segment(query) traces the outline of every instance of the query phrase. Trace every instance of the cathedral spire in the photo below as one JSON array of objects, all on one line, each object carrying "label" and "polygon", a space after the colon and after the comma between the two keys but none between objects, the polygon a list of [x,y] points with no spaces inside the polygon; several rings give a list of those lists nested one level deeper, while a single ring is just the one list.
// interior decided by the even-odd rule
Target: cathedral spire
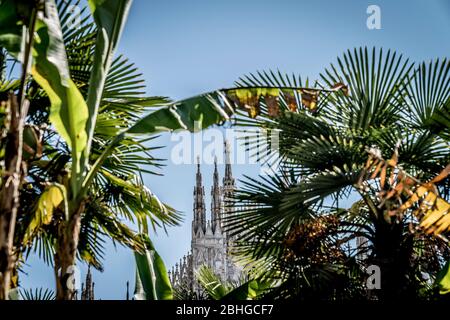
[{"label": "cathedral spire", "polygon": [[234,265],[234,261],[231,257],[230,253],[234,238],[226,232],[222,226],[226,214],[233,212],[232,201],[227,202],[227,200],[232,200],[232,196],[235,189],[235,181],[232,174],[230,146],[225,142],[225,174],[222,187],[220,184],[217,158],[214,159],[214,164],[213,183],[211,189],[211,221],[206,222],[205,198],[199,159],[197,165],[196,181],[194,189],[194,215],[192,227],[191,252],[173,267],[169,275],[173,288],[189,288],[193,293],[193,298],[199,298],[203,291],[196,277],[197,272],[202,266],[206,265],[213,268],[215,274],[219,275],[222,280],[227,281],[236,281],[244,275],[238,267]]},{"label": "cathedral spire", "polygon": [[230,145],[228,141],[225,141],[224,146],[225,144],[225,175],[223,179],[224,191],[225,192],[223,193],[232,191],[233,188],[234,190],[235,181],[232,175],[231,162],[231,156]]},{"label": "cathedral spire", "polygon": [[227,181],[232,182],[233,186],[234,184],[234,179],[232,176],[231,164],[231,160],[230,145],[228,141],[225,141],[224,143],[225,155],[225,174],[224,181]]},{"label": "cathedral spire", "polygon": [[85,286],[82,287],[81,298],[81,300],[94,300],[94,288],[95,284],[92,279],[91,268],[91,267],[89,264],[87,275],[86,274]]},{"label": "cathedral spire", "polygon": [[211,213],[212,229],[214,233],[216,230],[216,226],[221,224],[221,195],[219,183],[219,175],[217,167],[217,157],[215,157],[214,162],[213,184],[211,190]]},{"label": "cathedral spire", "polygon": [[196,181],[196,185],[194,188],[194,210],[193,229],[193,233],[195,233],[201,228],[205,233],[206,229],[206,210],[204,196],[205,198],[204,188],[202,184],[202,175],[200,169],[200,159],[201,158],[197,157],[197,166]]},{"label": "cathedral spire", "polygon": [[230,214],[231,208],[232,202],[231,202],[235,187],[235,181],[232,175],[231,164],[231,159],[230,146],[228,141],[225,141],[225,175],[223,179],[223,185],[222,189],[223,203],[222,217],[220,218],[226,217],[229,212]]}]

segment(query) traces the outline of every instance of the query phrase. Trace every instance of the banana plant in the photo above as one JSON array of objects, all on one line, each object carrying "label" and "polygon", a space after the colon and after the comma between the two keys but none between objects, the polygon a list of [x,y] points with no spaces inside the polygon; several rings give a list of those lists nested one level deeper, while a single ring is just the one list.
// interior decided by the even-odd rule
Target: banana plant
[{"label": "banana plant", "polygon": [[[28,102],[25,98],[25,91],[26,81],[29,71],[30,60],[33,47],[34,33],[37,23],[37,7],[42,4],[37,2],[32,5],[24,1],[9,1],[0,3],[0,45],[1,49],[2,89],[8,95],[2,99],[0,105],[4,116],[2,120],[4,126],[3,130],[6,137],[4,147],[4,163],[1,169],[0,200],[0,300],[8,299],[10,286],[13,276],[14,263],[17,258],[13,249],[14,236],[19,203],[19,191],[22,172],[22,158],[24,121],[28,110]],[[17,54],[20,50],[22,54],[20,58],[22,69],[17,95],[7,91],[14,89],[4,84],[5,56],[4,48]]]},{"label": "banana plant", "polygon": [[[31,65],[31,72],[24,72],[23,84],[30,74],[50,98],[50,122],[70,149],[71,157],[71,167],[66,179],[52,191],[59,196],[53,207],[61,212],[62,219],[58,227],[58,236],[54,261],[57,277],[56,299],[71,299],[74,293],[66,281],[71,267],[75,264],[76,255],[80,234],[81,217],[86,208],[89,190],[104,162],[122,140],[129,135],[153,135],[160,132],[182,129],[192,131],[205,128],[228,119],[227,115],[220,107],[213,103],[163,106],[128,128],[123,129],[97,159],[94,164],[89,162],[93,141],[94,131],[97,121],[100,103],[104,91],[107,74],[111,67],[113,57],[131,5],[130,0],[110,1],[90,0],[88,3],[97,26],[97,32],[93,66],[90,75],[90,85],[85,99],[73,81],[69,67],[56,5],[53,0],[43,1],[2,1],[1,6],[0,44],[12,55],[26,66]],[[22,50],[23,30],[27,30],[28,37],[33,40],[28,51]],[[9,220],[11,226],[15,221]],[[11,252],[10,245],[7,252]]]},{"label": "banana plant", "polygon": [[[138,121],[121,130],[102,152],[91,163],[95,129],[98,124],[100,104],[106,86],[107,76],[113,62],[114,53],[124,27],[131,4],[131,0],[89,0],[88,2],[97,30],[92,69],[83,71],[89,73],[90,80],[86,96],[81,93],[75,82],[76,70],[71,70],[68,62],[61,23],[54,0],[17,1],[5,0],[0,3],[0,44],[24,66],[17,104],[22,123],[27,114],[23,106],[25,85],[30,75],[45,92],[50,100],[49,115],[50,122],[58,134],[66,143],[70,151],[71,167],[67,175],[59,182],[50,186],[42,193],[42,197],[52,196],[51,210],[44,211],[60,217],[57,229],[57,240],[54,257],[57,288],[56,299],[70,299],[74,293],[67,284],[68,271],[74,265],[79,242],[82,217],[89,202],[89,192],[105,162],[125,138],[144,135],[151,136],[164,131],[185,130],[193,132],[228,120],[236,107],[246,110],[253,119],[260,113],[260,100],[264,98],[271,114],[278,114],[278,97],[283,96],[287,102],[287,108],[296,108],[295,100],[300,94],[302,104],[313,113],[320,109],[319,96],[339,90],[345,91],[345,86],[339,83],[329,90],[289,87],[274,83],[273,87],[250,83],[247,87],[221,90],[165,105]],[[10,228],[7,234],[2,234],[4,228],[0,228],[0,249],[4,253],[6,264],[4,275],[8,275],[13,264],[12,253],[12,243],[15,221],[14,214],[2,214],[0,216]],[[17,184],[11,184],[2,199],[12,208],[11,212],[17,211],[19,193]],[[8,165],[16,171],[20,170],[21,154]],[[23,147],[15,146],[12,150],[20,153]],[[10,282],[3,276],[1,283]],[[21,136],[19,125],[16,136]],[[4,293],[0,298],[8,296]]]}]

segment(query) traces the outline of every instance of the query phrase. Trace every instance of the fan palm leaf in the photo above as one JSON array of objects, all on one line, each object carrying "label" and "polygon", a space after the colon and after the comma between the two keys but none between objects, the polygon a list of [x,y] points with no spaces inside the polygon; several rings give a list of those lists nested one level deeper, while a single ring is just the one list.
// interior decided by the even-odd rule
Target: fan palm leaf
[{"label": "fan palm leaf", "polygon": [[[348,96],[343,90],[324,96],[318,112],[311,114],[300,108],[291,111],[282,97],[278,102],[281,110],[277,116],[269,115],[265,104],[261,102],[261,114],[256,117],[237,116],[237,124],[245,129],[251,127],[265,132],[276,131],[279,135],[275,158],[272,150],[266,150],[265,158],[275,169],[274,177],[282,175],[287,169],[295,177],[287,186],[273,185],[267,177],[257,179],[247,178],[236,192],[234,205],[237,209],[224,222],[236,238],[237,252],[249,266],[258,266],[260,270],[283,270],[285,239],[293,227],[307,218],[312,222],[330,214],[340,219],[340,225],[334,239],[340,243],[348,245],[358,236],[366,239],[365,260],[381,264],[386,279],[382,286],[387,287],[380,297],[393,292],[402,286],[412,291],[427,286],[418,269],[433,277],[439,268],[423,266],[426,260],[444,255],[436,248],[442,245],[442,240],[423,235],[411,236],[408,225],[419,228],[419,222],[410,211],[397,218],[388,214],[390,203],[380,201],[380,192],[389,187],[392,181],[372,173],[371,181],[359,186],[369,150],[385,155],[397,154],[394,163],[413,176],[427,181],[437,176],[449,162],[450,150],[446,134],[445,115],[450,89],[448,59],[417,65],[395,52],[364,48],[358,48],[347,52],[321,74],[322,86],[331,87],[338,83],[348,84]],[[270,72],[259,72],[239,79],[238,86],[269,86],[281,88],[299,84],[302,77]],[[250,133],[245,142],[249,150],[257,150],[260,145],[270,145],[272,137],[266,134]],[[359,197],[358,209],[329,208],[330,202],[337,206],[342,198]],[[429,258],[420,258],[412,265],[405,263],[414,252],[422,252],[423,243],[427,243]],[[441,187],[444,197],[448,197],[448,181],[443,179]],[[286,276],[298,274],[300,263],[296,262],[293,269]],[[352,250],[347,256],[353,259],[359,255],[358,250]],[[434,128],[430,127],[431,120],[441,124]],[[405,273],[395,273],[401,268]],[[298,281],[295,276],[290,283]],[[344,273],[350,270],[347,264]],[[375,171],[385,170],[381,166]],[[426,257],[422,253],[416,257]]]}]

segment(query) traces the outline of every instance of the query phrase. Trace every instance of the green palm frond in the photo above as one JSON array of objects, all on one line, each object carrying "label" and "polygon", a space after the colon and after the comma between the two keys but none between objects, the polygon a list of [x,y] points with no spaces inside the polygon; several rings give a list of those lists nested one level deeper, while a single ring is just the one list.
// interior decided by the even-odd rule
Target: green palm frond
[{"label": "green palm frond", "polygon": [[57,9],[59,14],[64,43],[67,55],[71,77],[77,85],[81,92],[86,94],[89,77],[92,67],[93,62],[92,57],[95,47],[96,27],[89,14],[88,7],[82,4],[80,0],[68,0],[70,1],[59,0],[57,3]]},{"label": "green palm frond", "polygon": [[410,120],[413,125],[420,128],[429,127],[433,132],[437,132],[429,123],[434,114],[438,113],[445,108],[445,104],[450,100],[450,61],[446,58],[441,60],[437,59],[427,63],[423,62],[416,68],[414,73],[408,83],[407,91],[408,105],[410,112]]},{"label": "green palm frond", "polygon": [[379,137],[378,141],[379,145],[385,154],[393,154],[398,144],[399,162],[403,167],[407,167],[410,174],[414,176],[420,174],[424,179],[429,179],[433,176],[432,172],[437,172],[449,162],[449,145],[436,135],[425,129],[412,129],[403,127],[388,131],[383,132]]},{"label": "green palm frond", "polygon": [[20,85],[20,81],[18,80],[6,81],[6,80],[4,81],[0,81],[0,94],[7,93],[11,91],[14,91],[18,89]]},{"label": "green palm frond", "polygon": [[206,292],[210,298],[215,300],[219,300],[225,296],[231,291],[233,287],[228,283],[223,282],[213,271],[213,270],[203,265],[197,272],[196,277],[200,284]]},{"label": "green palm frond", "polygon": [[[125,137],[110,156],[105,160],[102,166],[103,170],[96,176],[96,184],[98,188],[105,188],[113,193],[104,199],[109,202],[110,206],[129,221],[137,222],[146,231],[148,216],[153,227],[166,223],[170,225],[178,222],[180,218],[176,211],[160,202],[144,185],[141,175],[145,173],[156,174],[155,168],[161,167],[160,160],[152,156],[151,152],[157,148],[151,145],[153,139],[136,139],[136,137]],[[96,124],[91,159],[93,163],[97,158],[119,133],[133,124],[152,108],[167,105],[171,101],[163,97],[146,97],[144,80],[142,75],[134,64],[129,62],[126,58],[121,55],[114,59],[106,79],[104,91]],[[69,63],[74,68],[70,71],[75,72],[78,85],[86,95],[92,64],[92,53],[94,49],[96,32],[92,21],[82,20],[82,27],[78,33],[73,33],[66,38]],[[125,183],[131,179],[135,182]]]},{"label": "green palm frond", "polygon": [[430,125],[433,131],[440,135],[444,139],[449,143],[450,141],[450,98],[444,103],[443,107],[435,111],[429,122]]},{"label": "green palm frond", "polygon": [[304,176],[314,175],[314,174],[328,170],[336,171],[340,169],[347,170],[356,164],[365,161],[361,154],[364,154],[364,139],[359,138],[345,132],[333,132],[330,130],[330,135],[311,135],[303,139],[299,139],[296,143],[292,143],[289,151],[287,151],[287,156],[292,163],[297,164],[301,166],[300,170]]},{"label": "green palm frond", "polygon": [[125,99],[138,96],[143,96],[145,87],[142,73],[139,73],[137,68],[120,54],[112,63],[110,71],[108,74],[105,84],[103,99]]},{"label": "green palm frond", "polygon": [[355,164],[351,167],[345,166],[342,169],[335,166],[334,170],[325,170],[322,172],[304,179],[287,192],[283,200],[282,209],[288,211],[295,210],[295,203],[302,202],[306,205],[321,203],[328,197],[333,196],[339,196],[339,192],[346,193],[358,182],[362,167]]},{"label": "green palm frond", "polygon": [[[224,221],[226,230],[232,230],[231,234],[235,236],[232,253],[245,267],[253,276],[272,283],[272,289],[265,293],[268,297],[317,297],[331,288],[343,290],[344,285],[338,282],[347,283],[351,277],[347,274],[349,266],[344,265],[345,259],[339,258],[342,254],[337,241],[338,232],[328,234],[313,246],[303,255],[292,255],[289,243],[292,234],[299,226],[314,223],[319,216],[317,212],[301,204],[301,200],[295,201],[296,207],[289,211],[284,209],[280,210],[274,209],[269,203],[277,202],[276,198],[271,191],[265,190],[271,196],[263,196],[263,189],[270,189],[267,184],[259,181],[255,187],[258,191],[249,190],[249,195],[243,196],[243,189],[248,190],[248,186],[242,188],[237,191],[236,199],[248,198],[253,201],[239,201],[237,209]],[[334,249],[338,254],[333,263],[329,259],[322,263],[316,257],[317,252],[331,255]],[[293,239],[306,239],[309,235],[303,234]],[[283,191],[279,203],[287,191]],[[346,242],[352,239],[347,237]],[[332,290],[327,294],[332,294]]]},{"label": "green palm frond", "polygon": [[119,244],[138,252],[143,252],[145,249],[145,244],[141,237],[121,220],[103,199],[92,197],[93,200],[89,202],[86,208],[85,213],[81,221],[81,229],[78,250],[79,257],[86,262],[99,270],[103,270],[103,265],[102,261],[104,257],[106,239],[111,239],[114,244]]},{"label": "green palm frond", "polygon": [[[151,152],[161,147],[152,146],[153,141],[158,137],[153,137],[142,139],[129,137],[131,138],[125,138],[114,150],[111,156],[104,161],[102,167],[105,170],[112,174],[120,176],[128,176],[136,174],[136,172],[154,174],[159,175],[159,170],[162,166],[162,160],[154,157]],[[97,150],[92,154],[92,159],[95,160],[100,155],[100,151],[107,147],[104,142],[97,138],[94,142]]]},{"label": "green palm frond", "polygon": [[103,234],[107,236],[115,242],[120,244],[126,246],[135,251],[143,251],[145,248],[144,243],[140,237],[138,237],[136,232],[134,231],[117,217],[105,203],[101,201],[97,201],[92,203],[94,215],[93,213],[92,218],[94,220],[95,226],[97,226],[99,234]]},{"label": "green palm frond", "polygon": [[20,296],[23,300],[36,300],[40,301],[55,300],[56,295],[53,291],[47,288],[35,288],[34,290],[32,289],[24,290],[26,289],[21,289],[19,290]]},{"label": "green palm frond", "polygon": [[263,294],[278,284],[273,281],[270,281],[258,279],[250,279],[243,277],[236,281],[224,281],[212,271],[214,270],[204,265],[199,268],[196,275],[198,282],[210,299],[217,300],[230,300],[234,301],[239,300],[248,300],[261,298]]},{"label": "green palm frond", "polygon": [[[359,256],[364,255],[364,263],[380,263],[393,247],[405,256],[395,254],[389,257],[395,265],[409,271],[395,276],[412,292],[426,288],[422,271],[432,278],[443,262],[434,263],[446,254],[434,248],[441,246],[422,233],[412,233],[410,228],[419,229],[418,222],[411,210],[399,216],[392,216],[388,209],[391,203],[379,201],[396,175],[382,179],[374,175],[362,188],[359,183],[367,161],[367,151],[383,155],[398,155],[389,160],[415,177],[427,181],[439,174],[450,161],[449,137],[450,65],[447,59],[416,65],[395,52],[364,48],[358,48],[347,52],[321,74],[322,87],[331,87],[338,82],[348,85],[348,96],[344,90],[325,96],[317,113],[312,114],[300,109],[289,110],[282,96],[279,102],[280,114],[270,117],[264,101],[260,101],[261,113],[256,117],[248,117],[242,113],[237,116],[236,123],[244,129],[257,129],[243,137],[246,149],[272,165],[276,172],[272,177],[256,179],[247,178],[236,192],[231,203],[235,210],[224,219],[226,229],[235,237],[233,252],[246,267],[254,273],[282,280],[282,284],[272,291],[273,296],[327,297],[333,301],[339,298],[327,289],[333,287],[344,297],[357,296],[364,297],[364,273]],[[288,240],[296,229],[308,228],[308,223],[319,222],[327,217],[333,217],[339,220],[338,226],[316,244],[338,254],[323,264],[305,255],[292,255],[286,249]],[[301,77],[271,72],[260,72],[240,79],[236,84],[241,87],[256,86],[285,87],[301,84]],[[437,188],[444,198],[449,198],[450,179],[444,179]],[[339,207],[339,201],[357,195],[357,203],[348,209]],[[274,131],[278,134],[277,150],[261,150],[261,146],[271,146]],[[366,238],[368,244],[356,251],[354,243],[356,237]],[[287,183],[280,183],[286,171],[294,178]],[[418,252],[413,261],[404,259],[413,251]],[[422,253],[424,243],[430,256]],[[432,267],[426,260],[434,261]],[[382,236],[392,236],[387,240]]]},{"label": "green palm frond", "polygon": [[327,107],[323,110],[324,116],[337,125],[357,130],[366,130],[372,127],[388,126],[394,124],[400,120],[404,109],[406,88],[407,81],[411,75],[414,64],[392,50],[384,53],[382,49],[378,50],[373,47],[371,51],[366,47],[347,51],[342,57],[337,59],[337,67],[333,64],[320,75],[327,86],[337,82],[342,82],[349,85],[350,91],[348,97],[340,92],[329,96]]},{"label": "green palm frond", "polygon": [[[266,86],[269,87],[299,87],[303,86],[303,82],[301,76],[283,74],[278,70],[275,72],[270,70],[268,71],[259,71],[255,74],[251,73],[240,78],[235,83],[237,87],[247,87],[245,86],[262,87]],[[308,86],[308,81],[306,81],[306,86]]]},{"label": "green palm frond", "polygon": [[80,232],[77,256],[83,261],[84,261],[98,270],[103,271],[102,259],[104,259],[105,249],[105,237],[111,235],[104,232],[103,233],[102,226],[98,224],[96,217],[99,213],[99,211],[94,211],[88,206],[84,215],[81,220]]},{"label": "green palm frond", "polygon": [[53,259],[55,251],[55,244],[56,242],[55,231],[51,232],[52,231],[44,231],[37,236],[33,238],[33,243],[26,248],[25,257],[28,257],[30,253],[34,253],[42,259],[44,263],[50,266],[53,266]]},{"label": "green palm frond", "polygon": [[[259,180],[244,175],[245,180],[241,181],[242,187],[233,196],[227,205],[234,210],[224,217],[224,223],[228,232],[232,235],[240,234],[241,239],[260,238],[265,236],[259,233],[258,228],[271,230],[265,235],[270,237],[270,232],[276,229],[284,230],[288,229],[295,220],[298,213],[282,217],[280,210],[285,192],[296,185],[298,179],[294,176],[291,176],[289,172],[285,172],[281,174],[276,173],[270,176],[261,176]],[[299,206],[299,211],[304,210],[305,217],[309,214],[308,210]],[[247,224],[243,226],[243,220]],[[245,216],[245,220],[241,218]]]},{"label": "green palm frond", "polygon": [[88,31],[91,27],[91,19],[88,13],[88,7],[81,4],[81,0],[57,0],[56,3],[64,41],[68,44],[76,39],[79,39],[80,34],[85,34],[87,29]]},{"label": "green palm frond", "polygon": [[[348,139],[352,136],[355,148],[362,149],[370,143],[367,131],[380,129],[387,130],[400,122],[405,103],[406,81],[412,74],[413,64],[399,56],[394,52],[388,51],[386,55],[380,50],[372,49],[370,54],[368,48],[360,48],[345,53],[342,58],[338,58],[338,68],[333,65],[321,75],[325,87],[332,87],[337,83],[344,83],[350,85],[348,97],[342,90],[324,96],[319,102],[318,112],[313,116],[300,109],[296,112],[291,112],[284,108],[280,116],[274,119],[267,116],[263,102],[261,116],[255,119],[249,119],[243,116],[237,118],[237,125],[248,127],[257,127],[269,133],[268,135],[257,135],[245,137],[248,150],[252,150],[264,143],[271,145],[267,138],[272,131],[279,130],[279,152],[282,157],[293,157],[304,154],[299,147],[295,153],[295,145],[302,145],[309,139],[327,139],[331,136],[336,136],[336,131]],[[251,75],[237,81],[237,85],[258,85],[282,86],[301,85],[301,77],[284,75],[272,72],[259,72],[258,76]],[[348,153],[357,156],[361,153],[349,148]],[[269,154],[262,154],[261,159],[270,158]],[[287,105],[282,98],[279,106]],[[330,151],[322,148],[325,154]],[[316,147],[320,147],[320,143],[316,143]],[[341,156],[336,153],[336,159]]]},{"label": "green palm frond", "polygon": [[238,189],[231,200],[227,203],[232,209],[223,219],[225,230],[237,239],[233,251],[242,264],[246,264],[256,259],[262,259],[261,263],[266,266],[282,252],[280,245],[293,225],[312,218],[314,211],[300,202],[290,211],[283,209],[283,203],[286,192],[297,185],[297,177],[290,172],[275,173],[271,176],[258,179],[247,177],[242,183],[242,188]]},{"label": "green palm frond", "polygon": [[205,300],[208,298],[206,294],[202,291],[199,293],[192,290],[189,286],[179,285],[174,287],[173,288],[173,299],[176,300],[186,300],[184,301],[191,300]]},{"label": "green palm frond", "polygon": [[149,220],[153,228],[169,226],[179,224],[181,217],[179,212],[169,206],[162,203],[155,194],[144,185],[141,177],[135,175],[124,177],[119,177],[104,170],[102,173],[105,178],[105,185],[109,195],[105,200],[109,203],[112,209],[119,213],[129,221],[136,222],[143,232],[148,232],[148,222]]}]

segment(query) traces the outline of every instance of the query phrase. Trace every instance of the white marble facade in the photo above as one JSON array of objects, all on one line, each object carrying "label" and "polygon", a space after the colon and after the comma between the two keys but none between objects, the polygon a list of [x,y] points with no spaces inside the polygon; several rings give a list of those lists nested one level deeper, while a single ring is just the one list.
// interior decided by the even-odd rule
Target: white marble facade
[{"label": "white marble facade", "polygon": [[235,187],[235,181],[232,175],[229,149],[226,144],[225,151],[225,160],[226,158],[225,173],[221,186],[216,161],[215,165],[213,179],[213,185],[211,188],[211,202],[210,219],[206,219],[205,193],[202,181],[202,176],[199,163],[197,166],[196,181],[193,194],[194,198],[192,229],[191,252],[180,260],[172,269],[169,275],[173,286],[177,286],[182,285],[196,292],[200,291],[198,285],[195,279],[195,275],[197,271],[202,265],[206,265],[212,268],[216,274],[220,276],[222,280],[235,281],[239,279],[241,275],[241,268],[237,267],[232,260],[229,251],[231,244],[231,240],[223,230],[222,225],[222,217],[230,209],[223,204],[232,193]]}]

